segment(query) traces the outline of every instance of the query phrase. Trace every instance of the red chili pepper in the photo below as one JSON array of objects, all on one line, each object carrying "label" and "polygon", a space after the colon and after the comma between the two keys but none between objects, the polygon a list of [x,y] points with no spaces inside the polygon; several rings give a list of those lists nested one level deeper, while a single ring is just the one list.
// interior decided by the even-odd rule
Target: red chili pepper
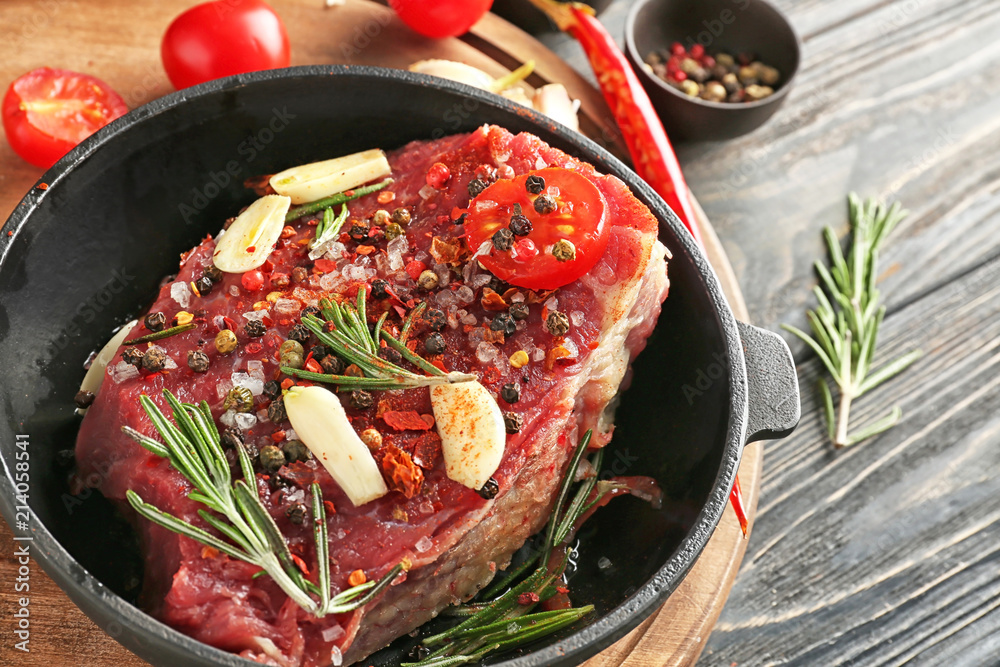
[{"label": "red chili pepper", "polygon": [[591,64],[606,100],[623,135],[638,174],[664,199],[700,245],[701,239],[687,187],[677,159],[662,124],[638,78],[612,37],[593,14],[593,9],[581,3],[558,3],[553,0],[530,0],[533,4],[547,14],[561,30],[568,32],[580,42]]},{"label": "red chili pepper", "polygon": [[731,491],[730,500],[740,525],[744,538],[747,536],[748,520],[745,510],[740,486],[738,473]]}]

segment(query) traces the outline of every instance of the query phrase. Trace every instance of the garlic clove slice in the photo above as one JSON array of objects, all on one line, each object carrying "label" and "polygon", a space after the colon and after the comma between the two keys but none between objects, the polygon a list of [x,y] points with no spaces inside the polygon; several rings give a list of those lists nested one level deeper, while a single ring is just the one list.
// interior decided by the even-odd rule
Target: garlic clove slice
[{"label": "garlic clove slice", "polygon": [[478,490],[487,482],[499,466],[505,450],[506,434],[502,414],[498,405],[485,387],[477,381],[436,385],[430,388],[432,406],[437,430],[442,440],[442,445],[447,477],[469,488]]},{"label": "garlic clove slice", "polygon": [[494,83],[494,78],[485,72],[479,69],[464,63],[442,59],[428,59],[415,62],[408,67],[410,71],[452,80],[486,90],[491,90]]},{"label": "garlic clove slice", "polygon": [[[116,352],[137,324],[137,320],[133,320],[120,328],[96,355],[80,386],[80,391],[86,391],[96,394],[100,388],[108,365],[115,356]],[[80,410],[81,414],[87,410]]]},{"label": "garlic clove slice", "polygon": [[579,131],[579,123],[577,113],[579,106],[579,101],[573,100],[566,89],[562,84],[555,83],[542,86],[535,91],[533,102],[533,107],[540,112],[576,131]]},{"label": "garlic clove slice", "polygon": [[314,454],[350,499],[356,507],[387,494],[388,490],[378,466],[369,450],[352,427],[337,396],[326,389],[316,386],[303,387],[293,386],[284,395],[284,402],[289,420],[298,437]]},{"label": "garlic clove slice", "polygon": [[216,267],[224,272],[241,273],[252,270],[264,264],[278,239],[285,224],[285,216],[292,202],[288,196],[268,195],[257,200],[238,216],[217,242],[213,260]]},{"label": "garlic clove slice", "polygon": [[391,170],[384,152],[378,148],[328,160],[293,167],[272,176],[270,180],[271,187],[279,194],[290,197],[293,204],[298,205],[315,201],[359,186],[390,174]]}]

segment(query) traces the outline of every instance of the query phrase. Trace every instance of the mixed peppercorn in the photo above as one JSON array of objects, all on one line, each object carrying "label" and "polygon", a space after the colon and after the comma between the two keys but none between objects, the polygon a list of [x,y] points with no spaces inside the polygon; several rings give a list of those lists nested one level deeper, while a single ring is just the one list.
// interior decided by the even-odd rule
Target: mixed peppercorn
[{"label": "mixed peppercorn", "polygon": [[647,69],[665,82],[690,96],[713,102],[740,103],[752,102],[764,99],[774,94],[781,77],[778,70],[755,59],[752,55],[743,53],[734,56],[724,51],[710,56],[701,44],[695,44],[689,50],[678,42],[674,42],[669,49],[651,52],[644,61]]}]

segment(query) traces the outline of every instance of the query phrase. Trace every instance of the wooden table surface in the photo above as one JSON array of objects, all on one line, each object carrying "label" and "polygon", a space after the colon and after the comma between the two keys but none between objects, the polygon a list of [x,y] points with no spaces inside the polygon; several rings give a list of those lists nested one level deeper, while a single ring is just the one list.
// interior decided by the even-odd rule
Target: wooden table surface
[{"label": "wooden table surface", "polygon": [[[713,222],[732,261],[754,323],[775,330],[785,321],[805,328],[804,308],[813,306],[811,262],[823,253],[820,232],[825,224],[846,235],[846,193],[900,200],[911,212],[884,248],[880,289],[889,309],[882,331],[882,359],[919,346],[927,355],[905,374],[855,403],[854,422],[860,425],[897,403],[905,413],[901,424],[880,437],[849,450],[834,452],[827,441],[813,391],[819,364],[797,341],[789,339],[798,360],[803,393],[803,419],[793,438],[765,444],[763,484],[756,523],[737,582],[699,664],[709,666],[801,665],[1000,664],[1000,219],[1000,3],[995,1],[905,0],[776,0],[803,37],[803,65],[784,107],[761,129],[733,141],[684,145],[678,151],[689,183]],[[558,34],[541,39],[579,69],[587,69],[577,46]],[[600,18],[620,38],[629,2],[618,0]]]}]

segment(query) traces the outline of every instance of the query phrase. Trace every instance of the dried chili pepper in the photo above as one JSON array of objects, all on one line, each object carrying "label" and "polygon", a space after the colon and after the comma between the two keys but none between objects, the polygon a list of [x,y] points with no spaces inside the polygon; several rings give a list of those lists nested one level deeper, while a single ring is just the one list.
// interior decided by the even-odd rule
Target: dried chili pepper
[{"label": "dried chili pepper", "polygon": [[580,42],[591,64],[606,100],[623,135],[638,174],[659,193],[701,245],[701,239],[686,184],[675,154],[658,117],[641,83],[612,37],[593,14],[593,9],[581,2],[559,3],[554,0],[530,0],[533,4],[547,14],[558,26]]}]

